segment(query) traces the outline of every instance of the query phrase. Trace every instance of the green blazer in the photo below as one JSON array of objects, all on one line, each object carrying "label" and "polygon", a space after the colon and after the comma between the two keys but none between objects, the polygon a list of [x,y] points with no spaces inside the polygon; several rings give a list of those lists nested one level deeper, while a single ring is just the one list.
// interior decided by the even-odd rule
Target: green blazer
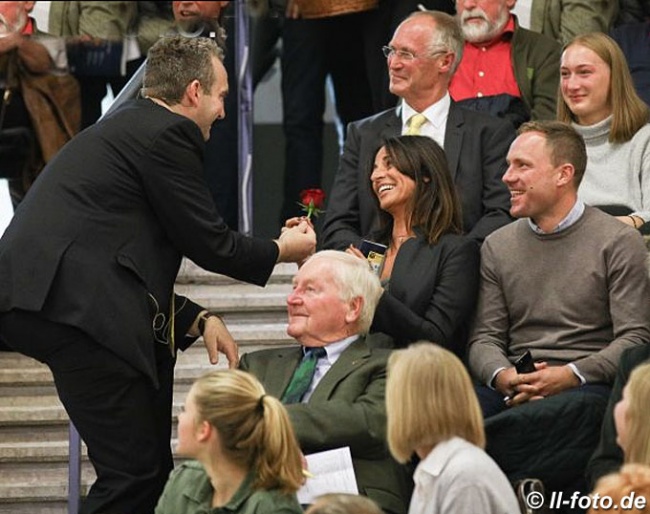
[{"label": "green blazer", "polygon": [[[386,424],[385,401],[386,367],[390,351],[385,349],[370,349],[366,343],[365,338],[361,337],[349,346],[321,380],[307,403],[286,405],[303,452],[307,454],[346,446],[350,446],[359,492],[376,501],[384,511],[395,514],[407,514],[412,484],[407,468],[398,464],[389,454],[386,443]],[[301,346],[257,351],[243,355],[239,367],[253,374],[261,381],[268,393],[279,398],[286,388],[302,356]]]},{"label": "green blazer", "polygon": [[531,114],[531,120],[554,120],[556,116],[556,108],[559,79],[561,48],[560,44],[551,38],[535,32],[520,27],[517,21],[512,40],[512,59],[515,78],[523,98]]},{"label": "green blazer", "polygon": [[543,34],[556,40],[561,44],[565,44],[572,40],[575,36],[591,32],[601,32],[608,33],[619,9],[619,2],[608,0],[532,0],[531,15],[530,21],[532,30]]},{"label": "green blazer", "polygon": [[49,20],[49,33],[56,36],[71,36],[86,35],[113,40],[120,40],[127,35],[129,31],[135,23],[137,14],[137,1],[114,1],[108,2],[86,1],[58,1],[50,3]]}]

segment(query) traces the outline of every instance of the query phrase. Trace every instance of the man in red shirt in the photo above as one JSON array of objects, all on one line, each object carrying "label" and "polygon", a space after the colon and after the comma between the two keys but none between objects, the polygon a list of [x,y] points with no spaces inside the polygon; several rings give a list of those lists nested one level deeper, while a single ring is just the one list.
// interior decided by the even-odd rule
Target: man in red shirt
[{"label": "man in red shirt", "polygon": [[466,41],[462,59],[450,85],[450,94],[455,101],[463,101],[463,106],[492,113],[509,119],[517,126],[526,120],[555,119],[556,99],[559,76],[560,45],[553,39],[520,27],[515,16],[509,12],[516,5],[516,0],[456,0],[457,17]]}]

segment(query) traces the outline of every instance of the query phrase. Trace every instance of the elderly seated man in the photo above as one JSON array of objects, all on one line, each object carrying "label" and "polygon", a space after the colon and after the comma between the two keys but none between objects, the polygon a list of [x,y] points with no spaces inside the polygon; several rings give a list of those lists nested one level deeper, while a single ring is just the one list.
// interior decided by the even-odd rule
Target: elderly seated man
[{"label": "elderly seated man", "polygon": [[[584,141],[572,127],[559,122],[529,122],[522,126],[508,153],[509,166],[503,178],[511,193],[511,215],[521,219],[489,235],[482,248],[481,281],[474,331],[469,344],[469,366],[481,385],[478,391],[486,422],[488,452],[502,449],[508,456],[503,460],[492,454],[502,467],[516,466],[547,451],[552,458],[558,457],[581,473],[596,443],[602,417],[621,354],[625,349],[646,344],[650,341],[650,281],[646,265],[647,251],[639,232],[596,209],[583,204],[577,197],[577,190],[587,162]],[[567,455],[565,447],[574,443],[581,437],[583,457]],[[523,458],[513,458],[513,445],[521,445]],[[557,469],[547,469],[551,478],[557,478]],[[533,449],[524,445],[539,436]],[[556,444],[560,444],[560,452],[548,451]]]},{"label": "elderly seated man", "polygon": [[313,254],[299,270],[293,281],[294,289],[287,299],[289,322],[287,332],[301,344],[286,348],[265,350],[245,354],[239,366],[257,376],[269,394],[277,396],[285,403],[304,454],[350,446],[359,493],[372,498],[387,513],[406,514],[411,487],[407,470],[390,457],[386,443],[386,416],[384,399],[388,350],[370,348],[365,337],[373,317],[374,311],[382,290],[379,280],[369,269],[367,262],[342,252],[327,250]]}]

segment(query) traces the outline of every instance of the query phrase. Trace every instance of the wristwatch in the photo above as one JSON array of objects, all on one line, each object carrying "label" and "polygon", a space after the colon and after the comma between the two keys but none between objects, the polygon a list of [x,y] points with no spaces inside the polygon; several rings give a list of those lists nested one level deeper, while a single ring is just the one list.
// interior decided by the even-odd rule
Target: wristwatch
[{"label": "wristwatch", "polygon": [[200,335],[202,336],[204,332],[205,328],[205,324],[208,318],[212,317],[216,317],[222,320],[221,316],[215,312],[211,311],[207,311],[199,316],[198,321],[198,327]]}]

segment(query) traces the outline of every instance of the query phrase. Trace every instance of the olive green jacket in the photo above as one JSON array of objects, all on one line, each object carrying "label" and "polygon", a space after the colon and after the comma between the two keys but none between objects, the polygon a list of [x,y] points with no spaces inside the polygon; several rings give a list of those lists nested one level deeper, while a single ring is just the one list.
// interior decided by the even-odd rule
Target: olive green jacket
[{"label": "olive green jacket", "polygon": [[49,33],[56,36],[76,36],[85,35],[103,39],[120,40],[126,36],[135,25],[137,12],[136,1],[56,1],[50,3],[49,20]]},{"label": "olive green jacket", "polygon": [[515,17],[516,26],[512,39],[512,59],[515,77],[523,99],[531,115],[531,120],[552,120],[556,118],[556,106],[559,81],[559,74],[561,50],[559,43],[547,36],[520,27]]},{"label": "olive green jacket", "polygon": [[616,16],[618,9],[618,2],[613,0],[532,0],[531,21],[531,29],[554,39],[561,44],[565,44],[578,35],[593,32],[601,32],[608,33],[612,23]]},{"label": "olive green jacket", "polygon": [[209,478],[201,464],[196,461],[190,461],[182,464],[171,472],[169,479],[155,509],[155,514],[284,514],[302,514],[303,511],[295,496],[283,494],[276,490],[254,490],[252,486],[254,474],[250,473],[227,504],[221,507],[211,507],[214,491]]},{"label": "olive green jacket", "polygon": [[[304,453],[308,454],[348,446],[350,447],[359,493],[371,498],[386,512],[397,514],[406,514],[410,500],[411,486],[410,476],[405,467],[400,465],[390,456],[386,441],[386,425],[385,392],[387,359],[391,351],[383,349],[370,349],[365,339],[361,337],[346,348],[316,386],[308,402],[286,405],[293,426]],[[257,351],[243,355],[239,367],[255,375],[265,387],[267,393],[280,399],[302,357],[301,346],[297,345],[290,347]]]}]

